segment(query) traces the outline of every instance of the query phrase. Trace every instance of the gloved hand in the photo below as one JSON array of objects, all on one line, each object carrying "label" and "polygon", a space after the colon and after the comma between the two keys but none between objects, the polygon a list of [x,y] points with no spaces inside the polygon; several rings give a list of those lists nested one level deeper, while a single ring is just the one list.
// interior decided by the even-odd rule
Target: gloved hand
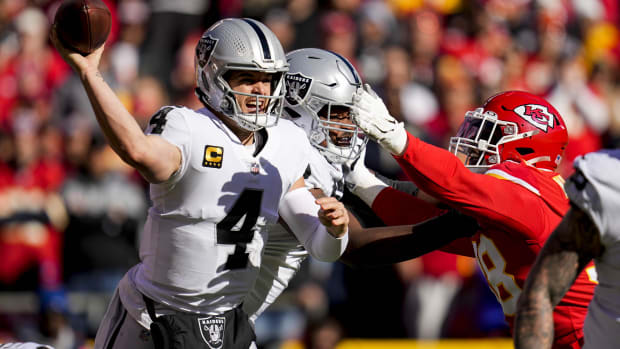
[{"label": "gloved hand", "polygon": [[367,83],[363,88],[358,88],[353,97],[354,105],[351,109],[353,120],[368,136],[394,155],[402,155],[407,145],[407,134],[404,128],[404,124],[396,120],[391,116],[382,100],[371,88]]}]

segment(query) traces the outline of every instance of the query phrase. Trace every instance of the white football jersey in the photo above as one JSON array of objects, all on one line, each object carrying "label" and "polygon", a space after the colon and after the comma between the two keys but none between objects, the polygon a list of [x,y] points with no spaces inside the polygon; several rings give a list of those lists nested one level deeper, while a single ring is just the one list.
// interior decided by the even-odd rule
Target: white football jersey
[{"label": "white football jersey", "polygon": [[261,263],[261,253],[267,236],[266,225],[277,223],[279,202],[295,181],[302,177],[307,166],[306,160],[312,148],[306,140],[305,133],[291,122],[281,119],[277,126],[265,129],[267,135],[263,148],[253,157],[254,147],[244,146],[223,122],[206,109],[195,111],[186,108],[166,107],[151,119],[147,133],[159,135],[179,148],[182,154],[181,168],[167,181],[149,186],[152,203],[141,239],[140,250],[141,262],[128,272],[119,285],[119,295],[124,305],[132,316],[145,326],[150,322],[143,305],[141,293],[173,310],[211,314],[220,314],[239,305],[253,286]]},{"label": "white football jersey", "polygon": [[590,304],[584,326],[585,348],[617,348],[620,342],[620,180],[620,150],[605,151],[588,154],[576,160],[574,166],[584,176],[579,176],[566,182],[566,191],[572,203],[576,205],[589,215],[599,230],[601,242],[605,249],[602,255],[594,260],[599,284],[596,287],[593,299]]},{"label": "white football jersey", "polygon": [[[269,224],[268,229],[268,240],[264,248],[259,274],[254,287],[244,300],[243,309],[248,315],[252,322],[269,307],[286,288],[291,280],[299,269],[302,263],[309,254],[295,236],[279,224],[273,225]],[[309,189],[316,188],[322,189],[325,194],[339,199],[343,196],[344,178],[342,170],[342,165],[329,163],[316,148],[312,148],[309,158],[309,167],[304,176],[306,185]]]}]

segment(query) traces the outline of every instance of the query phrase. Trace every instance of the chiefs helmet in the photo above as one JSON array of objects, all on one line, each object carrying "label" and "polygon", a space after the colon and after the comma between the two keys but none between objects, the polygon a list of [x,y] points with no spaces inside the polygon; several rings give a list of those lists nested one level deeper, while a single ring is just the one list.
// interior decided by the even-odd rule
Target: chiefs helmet
[{"label": "chiefs helmet", "polygon": [[[351,63],[340,55],[330,51],[314,48],[305,48],[289,52],[286,56],[291,69],[285,76],[286,89],[284,115],[296,124],[304,129],[312,145],[331,163],[342,163],[348,160],[357,159],[367,143],[367,139],[362,131],[348,118],[349,122],[332,117],[332,111],[336,110],[349,111],[353,104],[353,96],[361,84],[361,78]],[[330,131],[338,131],[341,135],[338,142],[334,143],[330,137]]]},{"label": "chiefs helmet", "polygon": [[507,160],[523,161],[538,168],[549,170],[555,170],[560,162],[565,148],[568,142],[568,136],[565,123],[556,109],[544,99],[530,93],[519,91],[510,91],[497,94],[488,99],[481,108],[466,113],[465,119],[456,136],[450,139],[450,151],[457,155],[462,153],[466,156],[465,165],[470,168],[484,169]]},{"label": "chiefs helmet", "polygon": [[[246,130],[253,131],[276,124],[282,112],[284,93],[283,74],[288,71],[288,66],[282,46],[274,33],[263,24],[255,20],[246,18],[228,18],[217,22],[204,32],[196,47],[195,58],[195,66],[197,86],[195,90],[197,96],[204,105],[233,119]],[[271,89],[271,95],[249,94],[233,91],[226,80],[225,74],[231,70],[256,71],[274,74]],[[235,98],[236,94],[256,98],[256,106],[261,101],[266,103],[266,108],[257,109],[255,113],[243,113]]]}]

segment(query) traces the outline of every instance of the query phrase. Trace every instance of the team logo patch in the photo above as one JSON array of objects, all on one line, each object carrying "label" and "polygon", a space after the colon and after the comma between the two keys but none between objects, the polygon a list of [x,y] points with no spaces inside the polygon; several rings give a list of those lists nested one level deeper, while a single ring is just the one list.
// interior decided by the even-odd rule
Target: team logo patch
[{"label": "team logo patch", "polygon": [[286,93],[285,98],[289,104],[294,106],[300,104],[306,97],[310,88],[313,79],[304,75],[300,73],[293,74],[285,74]]},{"label": "team logo patch", "polygon": [[200,330],[201,335],[203,339],[208,346],[213,349],[217,349],[222,348],[225,326],[226,321],[224,317],[216,316],[212,316],[204,318],[198,318],[198,323]]},{"label": "team logo patch", "polygon": [[547,132],[548,128],[554,129],[555,118],[554,115],[550,112],[546,106],[535,104],[528,104],[524,105],[520,105],[513,110],[517,114],[522,118],[531,124],[545,132]]},{"label": "team logo patch", "polygon": [[207,145],[205,149],[202,166],[204,167],[221,168],[223,160],[223,147]]},{"label": "team logo patch", "polygon": [[196,48],[196,54],[200,67],[204,67],[208,62],[211,55],[214,50],[216,45],[217,45],[218,39],[207,36],[200,39],[198,44]]},{"label": "team logo patch", "polygon": [[252,175],[258,175],[260,172],[260,168],[259,164],[255,162],[251,166],[250,171]]}]

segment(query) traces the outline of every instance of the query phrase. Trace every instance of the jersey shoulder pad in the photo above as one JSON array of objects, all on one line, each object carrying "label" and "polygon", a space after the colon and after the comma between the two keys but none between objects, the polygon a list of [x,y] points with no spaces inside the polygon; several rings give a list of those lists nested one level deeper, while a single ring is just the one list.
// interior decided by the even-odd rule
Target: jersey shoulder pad
[{"label": "jersey shoulder pad", "polygon": [[297,137],[302,136],[307,139],[307,136],[305,132],[302,128],[298,126],[292,121],[287,119],[281,119],[283,118],[279,119],[278,123],[275,127],[281,132],[287,133],[292,135],[293,137]]},{"label": "jersey shoulder pad", "polygon": [[151,117],[147,126],[145,133],[150,134],[162,134],[167,127],[171,123],[179,124],[180,123],[185,123],[185,116],[196,112],[188,108],[177,106],[163,106]]},{"label": "jersey shoulder pad", "polygon": [[608,245],[620,240],[620,218],[617,214],[620,210],[620,183],[617,179],[617,174],[620,170],[620,150],[607,150],[587,154],[575,160],[574,165],[576,173],[572,175],[566,183],[566,191],[572,203],[588,214],[599,230],[603,244]]},{"label": "jersey shoulder pad", "polygon": [[509,181],[519,185],[540,196],[540,192],[536,185],[537,181],[530,168],[526,165],[510,161],[507,161],[490,168],[485,174],[496,178]]},{"label": "jersey shoulder pad", "polygon": [[296,144],[298,149],[303,150],[303,156],[307,157],[313,148],[308,139],[306,134],[304,130],[291,121],[286,119],[280,119],[277,126],[275,126],[276,130],[280,135],[286,144]]}]

